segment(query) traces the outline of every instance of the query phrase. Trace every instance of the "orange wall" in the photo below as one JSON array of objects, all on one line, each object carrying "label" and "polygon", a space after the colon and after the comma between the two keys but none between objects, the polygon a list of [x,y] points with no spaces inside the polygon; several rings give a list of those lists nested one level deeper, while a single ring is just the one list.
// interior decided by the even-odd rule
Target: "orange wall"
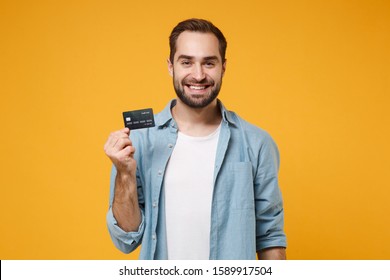
[{"label": "orange wall", "polygon": [[222,29],[228,40],[228,66],[220,96],[226,106],[251,122],[269,131],[279,145],[282,160],[280,180],[285,202],[285,227],[288,237],[288,258],[293,259],[390,259],[390,147],[389,123],[390,84],[390,1],[364,1],[343,0],[249,1],[202,0],[189,4],[179,0],[165,1],[113,1],[30,1],[0,0],[0,86],[1,98],[0,255],[0,259],[120,259],[137,258],[137,254],[125,255],[116,250],[109,237],[105,223],[105,215],[108,205],[110,161],[104,156],[103,145],[109,132],[122,127],[121,111],[149,107],[159,112],[174,94],[166,66],[168,54],[168,34],[178,21],[191,17],[201,17],[209,19]]}]

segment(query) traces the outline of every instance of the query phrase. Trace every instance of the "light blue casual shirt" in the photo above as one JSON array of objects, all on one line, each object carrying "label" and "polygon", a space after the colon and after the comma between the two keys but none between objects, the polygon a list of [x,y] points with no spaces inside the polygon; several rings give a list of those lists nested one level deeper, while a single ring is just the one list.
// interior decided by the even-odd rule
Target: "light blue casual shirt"
[{"label": "light blue casual shirt", "polygon": [[[209,259],[256,259],[256,251],[271,247],[286,247],[286,237],[283,229],[284,215],[282,198],[278,183],[279,155],[278,150],[274,142],[267,132],[250,124],[231,111],[227,111],[220,101],[218,101],[222,115],[222,122],[216,157],[214,175],[214,189],[212,198]],[[167,249],[163,184],[164,174],[167,164],[176,142],[178,131],[177,125],[171,114],[171,108],[177,103],[173,99],[163,111],[155,116],[156,127],[132,131],[130,135],[133,145],[136,149],[134,156],[137,163],[137,174],[138,196],[142,219],[141,223],[137,232],[125,232],[118,225],[113,215],[111,206],[113,201],[116,171],[114,166],[111,175],[110,198],[110,206],[107,215],[108,228],[113,242],[118,249],[125,253],[130,253],[142,243],[139,259],[167,259]]]}]

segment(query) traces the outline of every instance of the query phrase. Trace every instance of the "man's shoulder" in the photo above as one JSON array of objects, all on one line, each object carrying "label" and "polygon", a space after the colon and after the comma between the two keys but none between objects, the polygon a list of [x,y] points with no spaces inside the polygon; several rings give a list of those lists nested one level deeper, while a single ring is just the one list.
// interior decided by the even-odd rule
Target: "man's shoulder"
[{"label": "man's shoulder", "polygon": [[249,135],[247,136],[252,136],[258,138],[256,139],[262,138],[267,139],[271,139],[270,135],[265,129],[246,120],[239,115],[233,111],[226,111],[232,121],[232,127],[237,129],[242,133]]},{"label": "man's shoulder", "polygon": [[[273,138],[266,130],[247,121],[234,112],[230,112],[232,121],[234,120],[235,125],[230,125],[231,135],[242,145],[249,150],[251,155],[256,159],[258,155],[263,159],[271,159],[273,158],[278,160],[279,156],[278,148],[276,143]],[[253,160],[253,162],[257,162],[257,160]]]}]

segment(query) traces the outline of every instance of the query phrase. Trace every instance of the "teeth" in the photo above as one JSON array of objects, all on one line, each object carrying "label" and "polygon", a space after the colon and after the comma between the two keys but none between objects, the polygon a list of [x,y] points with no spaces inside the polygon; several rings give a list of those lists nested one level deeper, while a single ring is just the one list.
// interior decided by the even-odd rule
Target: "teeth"
[{"label": "teeth", "polygon": [[198,90],[202,90],[206,88],[205,86],[190,86],[191,89]]}]

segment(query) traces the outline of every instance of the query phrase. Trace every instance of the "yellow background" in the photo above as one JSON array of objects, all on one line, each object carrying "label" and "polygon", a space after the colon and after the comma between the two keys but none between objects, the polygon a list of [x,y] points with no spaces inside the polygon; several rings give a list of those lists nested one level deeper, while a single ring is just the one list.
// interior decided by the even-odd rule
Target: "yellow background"
[{"label": "yellow background", "polygon": [[0,48],[1,134],[0,259],[122,259],[137,258],[138,252],[128,255],[120,253],[111,242],[106,228],[105,217],[108,205],[110,163],[102,149],[109,132],[122,127],[121,111],[150,107],[159,112],[175,94],[166,67],[169,33],[178,21],[191,17],[201,17],[213,21],[224,33],[228,40],[228,65],[220,97],[228,108],[237,112],[247,120],[269,131],[278,144],[281,154],[280,182],[285,202],[285,227],[288,238],[288,258],[293,259],[390,259],[390,134],[390,2],[386,0],[344,0],[246,1],[206,0],[192,2],[180,1],[83,1],[28,1],[0,0]]}]

